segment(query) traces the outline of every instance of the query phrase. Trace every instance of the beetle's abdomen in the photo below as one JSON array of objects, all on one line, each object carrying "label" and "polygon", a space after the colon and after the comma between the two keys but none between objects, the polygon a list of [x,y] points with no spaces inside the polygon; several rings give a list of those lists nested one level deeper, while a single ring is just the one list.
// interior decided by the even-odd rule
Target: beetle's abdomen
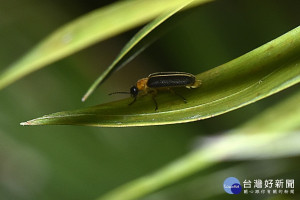
[{"label": "beetle's abdomen", "polygon": [[189,85],[193,85],[195,82],[195,78],[194,76],[186,75],[173,75],[169,74],[171,75],[162,75],[150,76],[148,79],[147,86],[151,88],[170,87],[183,87]]}]

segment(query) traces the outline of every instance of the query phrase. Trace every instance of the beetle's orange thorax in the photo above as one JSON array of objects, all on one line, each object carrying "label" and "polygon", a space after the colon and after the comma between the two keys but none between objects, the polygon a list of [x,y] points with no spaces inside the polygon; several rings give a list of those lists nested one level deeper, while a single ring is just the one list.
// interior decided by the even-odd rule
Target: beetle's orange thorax
[{"label": "beetle's orange thorax", "polygon": [[144,91],[148,88],[147,87],[148,78],[145,78],[138,80],[136,84],[136,88],[137,87],[139,91]]}]

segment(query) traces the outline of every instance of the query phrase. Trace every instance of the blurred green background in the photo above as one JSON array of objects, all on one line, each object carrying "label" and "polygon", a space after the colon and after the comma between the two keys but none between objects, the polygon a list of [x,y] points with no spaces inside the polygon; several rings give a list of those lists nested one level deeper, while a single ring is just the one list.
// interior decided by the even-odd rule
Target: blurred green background
[{"label": "blurred green background", "polygon": [[[96,78],[112,61],[126,43],[140,28],[132,30],[107,40],[66,58],[28,76],[1,91],[0,92],[0,199],[10,200],[85,199],[94,199],[124,183],[152,172],[193,150],[201,137],[221,134],[228,130],[235,128],[299,90],[298,85],[256,103],[226,114],[206,120],[184,124],[150,127],[122,128],[101,128],[70,126],[52,126],[22,127],[18,123],[47,114],[64,110],[70,110],[111,101],[120,97],[107,96],[110,92],[127,90],[136,80],[153,72],[162,71],[184,71],[197,74],[229,61],[252,50],[298,26],[300,17],[300,2],[295,0],[276,1],[272,0],[243,0],[238,1],[217,1],[185,11],[184,16],[175,18],[176,26],[125,67],[118,71],[111,77],[84,103],[80,102],[81,97]],[[60,0],[38,0],[8,1],[0,0],[0,70],[3,70],[50,33],[66,23],[88,12],[113,2],[90,0],[82,1]],[[222,187],[223,181],[231,175],[243,180],[247,178],[291,178],[295,179],[295,195],[288,195],[290,199],[299,199],[300,156],[292,156],[287,158],[250,161],[230,161],[222,162],[214,166],[144,198],[148,200],[167,199],[230,199]],[[265,199],[273,196],[248,195],[248,199]]]}]

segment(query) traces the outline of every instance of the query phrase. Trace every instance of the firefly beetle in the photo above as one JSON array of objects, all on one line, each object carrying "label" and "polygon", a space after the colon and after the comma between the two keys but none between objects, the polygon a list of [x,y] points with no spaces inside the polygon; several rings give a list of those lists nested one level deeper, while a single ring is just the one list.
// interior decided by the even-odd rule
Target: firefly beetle
[{"label": "firefly beetle", "polygon": [[134,98],[133,101],[128,105],[132,105],[136,100],[138,96],[144,96],[142,95],[152,94],[152,98],[155,104],[155,110],[159,109],[158,108],[158,105],[156,101],[155,97],[157,93],[157,90],[164,89],[166,89],[170,91],[178,96],[186,103],[187,103],[186,99],[182,96],[171,89],[176,87],[197,88],[201,83],[201,81],[196,79],[196,77],[192,74],[184,72],[156,72],[158,73],[153,73],[148,76],[148,77],[138,80],[136,84],[130,88],[130,92],[118,92],[110,93],[109,95],[121,93],[124,94],[129,94]]}]

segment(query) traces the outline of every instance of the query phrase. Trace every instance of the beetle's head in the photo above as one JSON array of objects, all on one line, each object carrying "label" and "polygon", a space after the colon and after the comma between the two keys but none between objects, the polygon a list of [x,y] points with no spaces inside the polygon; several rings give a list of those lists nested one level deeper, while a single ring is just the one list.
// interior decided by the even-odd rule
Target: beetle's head
[{"label": "beetle's head", "polygon": [[130,92],[131,96],[135,98],[136,97],[137,97],[139,91],[137,87],[136,86],[132,86],[130,89]]}]

